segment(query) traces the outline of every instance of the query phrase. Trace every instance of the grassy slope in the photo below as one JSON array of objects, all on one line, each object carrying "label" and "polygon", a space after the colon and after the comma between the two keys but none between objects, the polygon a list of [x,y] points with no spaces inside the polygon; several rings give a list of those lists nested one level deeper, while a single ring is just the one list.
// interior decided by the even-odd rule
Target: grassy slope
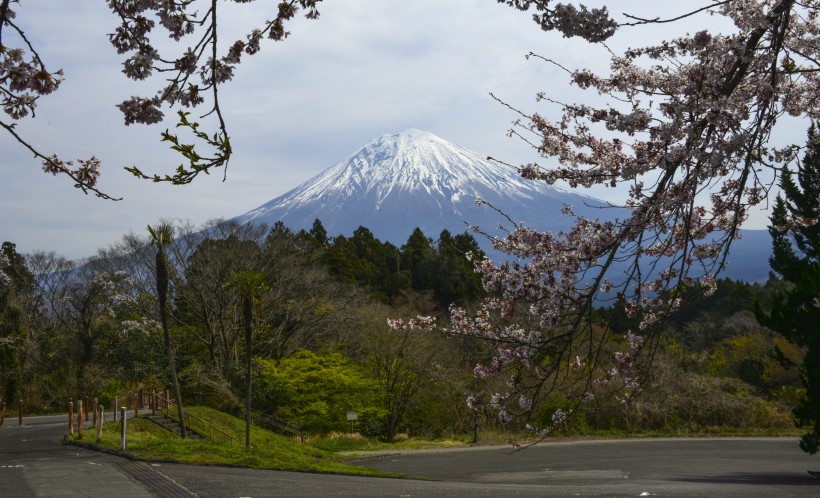
[{"label": "grassy slope", "polygon": [[[127,453],[144,460],[176,461],[181,463],[205,465],[227,465],[282,470],[378,476],[393,476],[397,475],[341,463],[338,456],[330,452],[254,427],[251,434],[252,449],[246,450],[244,446],[244,421],[218,411],[203,407],[192,407],[185,409],[221,428],[241,441],[241,443],[223,437],[206,440],[183,440],[176,435],[143,418],[129,420],[127,424]],[[101,446],[116,450],[120,449],[119,423],[108,423],[103,426]],[[84,442],[94,441],[93,431],[86,429]],[[190,424],[193,429],[205,433],[197,422],[192,420]]]}]

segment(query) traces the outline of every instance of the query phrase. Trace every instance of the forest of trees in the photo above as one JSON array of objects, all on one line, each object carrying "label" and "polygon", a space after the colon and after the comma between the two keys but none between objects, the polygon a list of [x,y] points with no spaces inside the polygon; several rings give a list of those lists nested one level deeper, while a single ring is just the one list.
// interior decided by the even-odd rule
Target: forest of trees
[{"label": "forest of trees", "polygon": [[[446,321],[451,303],[473,311],[487,296],[466,253],[483,256],[472,234],[441,232],[435,240],[416,228],[401,247],[381,241],[363,226],[349,236],[330,237],[318,219],[310,230],[295,233],[280,224],[270,229],[215,221],[203,229],[180,223],[173,226],[174,237],[164,245],[169,268],[168,310],[172,349],[184,404],[204,404],[237,413],[243,411],[247,361],[252,360],[253,407],[300,425],[313,434],[346,429],[348,409],[360,412],[358,431],[391,440],[398,434],[437,435],[468,432],[477,421],[484,428],[517,431],[527,423],[546,424],[571,398],[554,395],[527,419],[500,420],[492,406],[493,381],[477,382],[473,369],[495,353],[484,339],[388,328],[388,319],[421,314],[437,316]],[[156,296],[156,250],[148,235],[130,234],[92,258],[74,263],[52,253],[18,254],[13,243],[4,243],[0,268],[7,277],[0,288],[0,392],[7,403],[22,397],[31,412],[61,410],[69,398],[88,393],[109,406],[113,397],[135,388],[171,388]],[[571,430],[702,430],[707,427],[782,428],[791,426],[791,412],[803,392],[797,368],[803,349],[757,321],[754,308],[770,309],[775,294],[789,285],[773,277],[766,285],[721,280],[714,295],[689,301],[667,322],[664,340],[655,352],[653,376],[631,403],[621,403],[613,383],[611,396],[600,396],[576,412]],[[616,333],[624,335],[637,326],[620,305],[596,310],[596,319],[609,322]],[[243,315],[244,296],[235,283],[250,271],[265,283],[252,301],[252,315]],[[251,358],[244,340],[247,317],[252,317]],[[623,340],[615,338],[606,346],[617,350]]]},{"label": "forest of trees", "polygon": [[[671,13],[659,3],[641,5],[637,12],[612,14],[606,9],[548,0],[496,0],[531,17],[542,30],[584,40],[608,54],[607,70],[568,54],[530,53],[528,57],[565,75],[565,84],[589,93],[566,101],[551,94],[552,78],[536,96],[539,108],[527,111],[501,101],[517,115],[510,131],[540,156],[518,168],[524,178],[571,186],[621,188],[629,215],[612,223],[576,215],[572,229],[545,234],[519,224],[493,245],[517,263],[478,262],[486,296],[459,270],[447,276],[446,243],[429,245],[421,232],[400,249],[378,242],[365,229],[345,240],[328,240],[317,225],[310,234],[212,227],[203,238],[181,226],[176,241],[151,252],[147,240],[132,236],[94,260],[77,265],[52,254],[18,255],[11,244],[3,248],[2,347],[4,397],[25,390],[32,406],[53,406],[76,390],[112,389],[123,382],[162,382],[165,370],[156,360],[162,350],[177,361],[186,397],[235,404],[248,356],[278,362],[340,354],[326,368],[357,368],[379,382],[384,435],[414,418],[410,409],[435,392],[460,393],[461,387],[438,388],[439,377],[408,383],[393,378],[411,355],[390,348],[416,340],[414,327],[436,323],[458,338],[439,344],[434,336],[420,335],[414,351],[456,350],[443,361],[421,355],[425,374],[447,367],[439,376],[449,382],[473,369],[484,381],[470,406],[492,406],[503,421],[528,425],[541,436],[561,426],[569,409],[577,418],[611,425],[727,422],[722,417],[704,419],[705,403],[720,398],[715,407],[742,406],[741,412],[775,416],[800,388],[798,418],[809,424],[820,419],[817,348],[817,205],[794,198],[780,205],[773,265],[786,287],[761,295],[756,317],[735,303],[707,317],[700,308],[684,323],[674,317],[690,292],[711,293],[726,282],[715,282],[750,212],[771,202],[777,181],[787,190],[789,174],[803,175],[809,199],[816,199],[816,170],[801,170],[800,156],[817,149],[789,131],[790,123],[820,120],[820,47],[817,43],[819,3],[815,0],[717,1]],[[262,40],[283,41],[297,13],[317,20],[319,0],[284,0],[271,18],[253,19],[231,45],[217,46],[218,21],[233,2],[141,2],[109,0],[117,21],[109,40],[124,59],[121,70],[142,89],[119,104],[126,125],[161,123],[165,112],[176,113],[179,123],[159,136],[181,155],[183,164],[151,174],[132,166],[125,168],[142,179],[181,185],[226,166],[233,151],[218,92],[242,62],[260,51]],[[15,35],[0,64],[5,133],[36,157],[46,173],[67,175],[80,191],[112,199],[97,188],[100,162],[95,156],[74,162],[40,150],[17,131],[13,123],[33,115],[39,98],[58,90],[64,73],[47,69],[16,15],[19,2],[1,1],[0,30]],[[165,250],[170,264],[168,304],[174,351],[158,340],[157,308],[153,260]],[[629,48],[607,43],[619,33],[669,23],[684,25],[686,34]],[[248,312],[248,295],[226,289],[242,271],[264,276],[270,286]],[[391,321],[398,334],[383,332],[384,315],[425,314],[417,320]],[[386,367],[374,351],[373,328],[385,333]],[[817,425],[802,441],[809,451],[820,447]],[[784,366],[795,362],[808,372],[797,382]],[[253,351],[242,352],[240,336],[253,329]],[[659,393],[664,402],[654,409],[649,392]],[[622,276],[612,274],[616,262],[629,266]],[[169,37],[175,41],[166,49],[153,41]],[[193,116],[211,116],[202,130]],[[609,312],[598,309],[604,299],[615,304]],[[169,75],[157,89],[154,73]],[[813,270],[794,272],[794,260]],[[757,316],[780,332],[759,326]],[[789,324],[798,315],[803,322],[797,329]],[[634,411],[617,412],[619,401]],[[274,395],[269,408],[282,409]],[[638,380],[638,369],[653,376]],[[453,236],[453,245],[470,244]]]}]

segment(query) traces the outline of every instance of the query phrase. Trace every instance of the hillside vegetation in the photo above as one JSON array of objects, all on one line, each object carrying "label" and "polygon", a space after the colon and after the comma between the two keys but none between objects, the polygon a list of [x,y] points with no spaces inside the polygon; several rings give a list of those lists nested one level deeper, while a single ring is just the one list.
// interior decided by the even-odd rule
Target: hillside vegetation
[{"label": "hillside vegetation", "polygon": [[[352,431],[375,440],[392,441],[405,436],[426,437],[481,434],[520,434],[528,420],[500,421],[488,405],[498,386],[473,378],[473,367],[491,356],[489,344],[468,338],[389,329],[388,319],[428,314],[447,322],[449,304],[474,307],[485,292],[465,253],[483,257],[472,234],[442,232],[433,238],[416,228],[401,247],[379,240],[364,226],[349,236],[330,237],[318,219],[311,230],[294,233],[280,224],[271,229],[217,223],[202,231],[180,223],[167,251],[170,264],[169,321],[175,360],[184,404],[208,406],[239,415],[245,402],[247,354],[252,354],[252,407],[298,425],[312,435]],[[137,389],[170,389],[167,358],[158,321],[154,271],[155,251],[146,237],[131,235],[87,261],[70,262],[53,253],[18,254],[10,242],[3,245],[12,282],[0,290],[0,394],[6,402],[24,398],[28,412],[65,411],[66,400],[86,395],[110,408],[115,398]],[[704,299],[697,288],[689,289],[685,304],[667,323],[641,392],[628,407],[618,401],[618,393],[597,397],[577,411],[565,434],[673,433],[789,433],[793,427],[791,412],[802,390],[797,368],[804,351],[755,320],[754,307],[769,308],[773,291],[787,285],[773,278],[764,285],[721,280],[714,295]],[[252,351],[245,351],[242,295],[232,288],[236,275],[247,270],[262,276],[267,285],[252,304]],[[596,319],[608,320],[621,335],[636,328],[617,305],[596,310]],[[535,422],[547,421],[568,400],[555,396],[534,412]],[[314,450],[303,449],[305,462],[326,458]],[[185,442],[181,449],[196,458],[197,442]],[[605,354],[614,353],[624,341],[616,335]],[[153,436],[150,427],[134,426],[147,439]],[[276,446],[256,430],[251,438]],[[469,409],[464,399],[474,396],[476,409]],[[352,426],[346,415],[352,410],[358,413]]]}]

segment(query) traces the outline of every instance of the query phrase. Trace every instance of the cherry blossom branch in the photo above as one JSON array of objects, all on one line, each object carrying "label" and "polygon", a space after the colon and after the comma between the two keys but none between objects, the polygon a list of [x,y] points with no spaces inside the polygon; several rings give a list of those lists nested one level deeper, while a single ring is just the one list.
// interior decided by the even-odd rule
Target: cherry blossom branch
[{"label": "cherry blossom branch", "polygon": [[9,10],[10,0],[3,0],[0,4],[0,47],[2,47],[2,37],[3,31],[5,26],[9,20],[8,14]]},{"label": "cherry blossom branch", "polygon": [[[223,137],[227,140],[228,136],[226,127],[219,103],[217,88],[216,68],[212,68],[211,74],[212,78],[211,82],[212,86],[214,106],[212,112],[216,113],[219,123],[219,135]],[[212,0],[211,12],[212,34],[212,60],[217,61],[217,39],[218,35],[217,16],[217,0]],[[232,152],[229,141],[228,141],[223,153],[225,157],[224,163],[223,182],[227,177],[227,173],[228,161]]]},{"label": "cherry blossom branch", "polygon": [[46,156],[37,150],[16,133],[13,126],[0,121],[0,125],[18,141],[22,145],[34,154],[34,156],[42,160],[43,170],[54,175],[60,174],[64,174],[70,178],[75,182],[74,187],[79,189],[86,194],[93,192],[97,197],[108,200],[117,201],[122,200],[122,198],[115,198],[97,189],[95,185],[99,176],[99,167],[100,161],[93,156],[89,159],[85,160],[78,159],[79,166],[74,170],[69,167],[73,165],[73,161],[62,161],[56,155]]},{"label": "cherry blossom branch", "polygon": [[736,1],[737,0],[724,0],[722,1],[715,1],[711,4],[695,10],[686,13],[673,18],[663,19],[659,17],[651,19],[647,19],[625,13],[622,13],[623,16],[630,19],[633,19],[637,22],[629,23],[623,23],[618,26],[634,26],[648,24],[662,24],[675,22],[692,16],[698,13],[712,9],[716,7]]},{"label": "cherry blossom branch", "polygon": [[532,15],[534,21],[545,31],[557,30],[567,37],[579,36],[593,43],[601,42],[612,36],[618,27],[617,23],[609,16],[606,7],[589,9],[581,3],[578,7],[571,4],[556,4],[553,8],[549,8],[550,0],[497,0],[499,4],[503,3],[522,11],[527,11],[533,5],[538,13]]},{"label": "cherry blossom branch", "polygon": [[[243,54],[252,55],[258,52],[263,37],[276,41],[284,40],[289,34],[285,29],[285,23],[293,18],[299,8],[304,9],[306,19],[317,19],[319,15],[316,4],[322,0],[282,0],[277,5],[277,16],[272,20],[266,21],[263,27],[251,30],[244,40],[237,40],[229,47],[226,55],[219,57],[219,8],[217,0],[203,0],[208,7],[200,17],[194,9],[200,0],[169,0],[165,2],[130,0],[108,0],[109,7],[121,20],[120,26],[108,37],[118,52],[132,54],[123,64],[123,71],[130,79],[143,80],[154,73],[175,73],[153,97],[134,96],[118,105],[124,115],[126,126],[134,123],[151,124],[164,120],[163,106],[175,109],[179,120],[176,127],[186,129],[193,143],[166,129],[161,139],[172,143],[171,149],[181,154],[187,162],[179,165],[173,174],[145,174],[136,165],[124,168],[139,178],[182,185],[190,183],[201,173],[209,174],[214,168],[223,168],[223,182],[226,177],[228,164],[233,151],[219,99],[219,88],[232,79]],[[163,57],[151,44],[149,34],[158,23],[148,17],[151,13],[159,20],[158,24],[176,41],[201,31],[197,43],[177,57]],[[200,124],[189,119],[190,113],[182,109],[196,107],[206,101],[205,90],[210,90],[210,109],[199,118],[215,117],[215,132],[209,133],[200,130]],[[212,152],[202,154],[196,150],[197,143],[203,145]],[[197,72],[202,80],[201,86],[189,80]],[[254,0],[233,0],[234,3],[248,3]]]},{"label": "cherry blossom branch", "polygon": [[[0,4],[0,102],[6,115],[16,122],[28,116],[34,117],[38,99],[57,90],[62,82],[62,70],[50,72],[22,28],[13,21],[15,14],[10,8],[11,0],[3,0]],[[42,153],[17,133],[15,129],[16,124],[0,121],[0,126],[20,144],[40,159],[44,171],[55,175],[63,174],[74,180],[74,186],[87,194],[92,191],[97,197],[109,200],[120,200],[103,192],[96,187],[99,176],[100,161],[95,157],[86,160],[78,159],[76,168],[73,161],[63,161],[55,155],[48,156]],[[2,45],[2,32],[9,26],[22,42],[23,49]]]}]

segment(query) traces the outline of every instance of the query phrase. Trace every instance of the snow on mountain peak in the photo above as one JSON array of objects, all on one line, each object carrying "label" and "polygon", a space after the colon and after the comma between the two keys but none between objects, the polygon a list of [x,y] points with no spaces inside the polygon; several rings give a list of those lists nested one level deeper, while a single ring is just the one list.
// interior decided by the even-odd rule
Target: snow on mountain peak
[{"label": "snow on mountain peak", "polygon": [[241,222],[263,222],[270,225],[280,220],[293,229],[309,228],[315,219],[320,219],[330,234],[351,232],[360,226],[368,227],[378,237],[398,243],[403,242],[416,225],[432,236],[444,228],[457,232],[463,231],[467,222],[474,225],[485,223],[489,216],[495,217],[489,227],[496,227],[500,221],[496,212],[476,207],[476,200],[480,198],[511,215],[517,221],[533,217],[560,217],[560,210],[565,204],[582,205],[588,203],[600,205],[600,201],[521,178],[514,169],[489,161],[477,154],[426,131],[410,128],[397,133],[383,135],[370,141],[345,159],[289,192],[235,219]]},{"label": "snow on mountain peak", "polygon": [[[477,154],[445,140],[431,133],[412,128],[397,133],[384,135],[369,142],[343,161],[321,175],[339,185],[349,183],[357,186],[363,191],[377,191],[380,202],[396,191],[420,191],[446,198],[472,196],[473,202],[483,189],[501,191],[512,196],[527,196],[530,190],[543,190],[544,186],[520,178],[515,170],[492,163]],[[322,188],[332,187],[326,182],[322,182]]]}]

